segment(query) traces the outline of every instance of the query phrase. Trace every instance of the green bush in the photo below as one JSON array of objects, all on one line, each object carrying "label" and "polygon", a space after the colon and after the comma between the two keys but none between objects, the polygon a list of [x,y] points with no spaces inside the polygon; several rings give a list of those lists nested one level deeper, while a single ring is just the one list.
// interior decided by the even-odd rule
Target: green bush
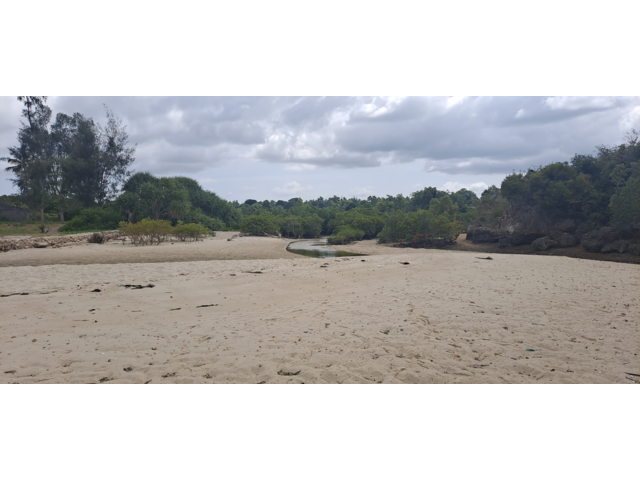
[{"label": "green bush", "polygon": [[209,216],[204,213],[200,210],[195,208],[186,215],[182,221],[186,224],[199,224],[203,226],[207,229],[211,231],[223,231],[227,228],[224,222],[219,218]]},{"label": "green bush", "polygon": [[173,229],[173,236],[182,241],[196,241],[208,235],[212,235],[215,236],[215,232],[212,232],[204,226],[200,224],[196,224],[192,223],[188,224],[183,224],[182,222],[178,222],[178,224]]},{"label": "green bush", "polygon": [[303,232],[303,236],[307,238],[315,238],[320,236],[322,231],[323,219],[316,214],[303,217],[302,222]]},{"label": "green bush", "polygon": [[389,217],[382,231],[378,236],[379,243],[397,242],[405,245],[417,247],[440,246],[454,243],[462,228],[461,222],[446,215],[436,213],[441,209],[437,207],[432,210],[419,210],[415,212],[403,213],[399,212]]},{"label": "green bush", "polygon": [[174,228],[168,220],[154,220],[147,218],[135,223],[126,222],[124,221],[120,222],[120,232],[124,235],[130,238],[131,242],[135,245],[159,244],[168,241],[172,236],[181,241],[196,241],[203,238],[208,235],[215,236],[215,232],[210,231],[203,225],[194,223],[186,224],[179,222]]},{"label": "green bush", "polygon": [[240,229],[241,233],[249,235],[256,235],[260,236],[265,235],[277,235],[279,229],[274,218],[266,215],[258,216],[260,215],[251,215],[243,218]]},{"label": "green bush", "polygon": [[328,222],[329,231],[336,233],[344,226],[349,226],[356,230],[362,231],[364,238],[375,238],[378,233],[384,228],[384,216],[372,208],[366,207],[357,207],[344,212],[338,212],[333,220]]},{"label": "green bush", "polygon": [[[611,197],[610,206],[612,214],[612,225],[621,231],[633,230],[633,227],[640,228],[640,174],[639,176],[630,178],[624,187],[617,189],[616,193]],[[640,162],[638,169],[640,171]]]},{"label": "green bush", "polygon": [[407,214],[403,212],[398,212],[388,217],[384,227],[380,233],[377,236],[379,243],[386,243],[402,241],[406,238],[411,235],[412,229],[407,224]]},{"label": "green bush", "polygon": [[98,230],[110,230],[117,229],[120,222],[124,220],[124,216],[118,212],[110,209],[96,207],[88,209],[82,211],[60,228],[59,232],[72,232]]},{"label": "green bush", "polygon": [[365,233],[363,230],[356,229],[349,226],[341,226],[335,233],[328,238],[328,243],[334,245],[339,244],[341,245],[348,244],[356,240],[360,240],[364,237]]},{"label": "green bush", "polygon": [[168,220],[154,220],[147,218],[136,223],[132,223],[123,221],[119,224],[121,233],[130,238],[131,242],[135,245],[159,244],[167,240],[173,233],[174,229]]},{"label": "green bush", "polygon": [[[59,224],[59,216],[56,214],[44,213],[44,219],[46,223],[51,223],[58,222]],[[28,216],[27,220],[32,223],[38,223],[42,220],[39,213],[33,213]]]}]

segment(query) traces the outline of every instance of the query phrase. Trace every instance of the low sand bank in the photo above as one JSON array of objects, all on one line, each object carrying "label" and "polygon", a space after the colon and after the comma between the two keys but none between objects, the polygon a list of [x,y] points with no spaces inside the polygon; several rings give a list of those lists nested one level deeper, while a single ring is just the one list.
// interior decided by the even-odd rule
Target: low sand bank
[{"label": "low sand bank", "polygon": [[136,246],[128,242],[124,244],[120,241],[111,241],[103,245],[86,243],[69,244],[56,248],[17,250],[0,253],[0,267],[15,266],[31,266],[64,264],[69,265],[138,263],[157,263],[199,261],[241,259],[245,260],[262,258],[266,259],[291,258],[297,256],[286,251],[286,247],[291,240],[286,239],[257,237],[237,237],[230,241],[226,241],[238,232],[217,232],[216,237],[209,237],[197,242],[169,242],[158,245]]},{"label": "low sand bank", "polygon": [[[228,242],[220,236],[207,242],[141,247],[91,245],[27,251],[42,265],[0,267],[0,294],[30,293],[0,298],[0,382],[5,383],[426,383],[629,383],[640,378],[627,373],[640,374],[640,266],[555,257],[492,254],[492,261],[478,259],[478,253],[396,249],[362,242],[344,249],[377,256],[334,259],[313,259],[285,252],[286,240],[246,237]],[[72,260],[77,252],[76,263],[103,263],[83,265],[48,265],[48,261]],[[158,263],[162,256],[173,258],[217,260]],[[16,261],[20,251],[0,254],[0,262]],[[155,288],[131,289],[117,285],[152,283]],[[255,255],[251,259],[224,260],[225,256]]]},{"label": "low sand bank", "polygon": [[[566,248],[552,248],[545,251],[536,251],[532,244],[512,247],[501,247],[496,243],[483,243],[475,244],[466,239],[466,234],[461,234],[455,244],[441,247],[435,250],[451,252],[455,251],[464,252],[475,252],[479,254],[506,254],[565,257],[621,263],[640,264],[640,256],[629,253],[600,253],[588,252],[581,246]],[[394,252],[405,252],[415,250],[411,248],[390,247],[390,244],[384,245],[378,245],[376,240],[364,240],[349,245],[337,246],[333,248],[361,253],[374,254]]]}]

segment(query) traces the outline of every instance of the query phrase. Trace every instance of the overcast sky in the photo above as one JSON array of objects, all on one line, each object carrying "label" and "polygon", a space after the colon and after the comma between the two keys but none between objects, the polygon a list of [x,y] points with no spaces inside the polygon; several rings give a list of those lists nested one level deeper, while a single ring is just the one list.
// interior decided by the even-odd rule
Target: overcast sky
[{"label": "overcast sky", "polygon": [[[132,144],[138,143],[133,169],[161,176],[182,175],[192,177],[227,200],[310,198],[337,196],[365,198],[370,195],[408,194],[427,185],[451,191],[464,187],[479,193],[487,186],[499,183],[511,172],[556,161],[568,161],[576,153],[591,154],[596,146],[621,144],[623,134],[634,128],[640,131],[640,97],[50,97],[48,102],[54,114],[79,112],[105,124],[104,103],[124,121]],[[16,144],[16,132],[20,126],[21,104],[13,97],[0,97],[0,158],[8,155],[7,147]],[[4,162],[0,162],[0,195],[13,191]]]}]

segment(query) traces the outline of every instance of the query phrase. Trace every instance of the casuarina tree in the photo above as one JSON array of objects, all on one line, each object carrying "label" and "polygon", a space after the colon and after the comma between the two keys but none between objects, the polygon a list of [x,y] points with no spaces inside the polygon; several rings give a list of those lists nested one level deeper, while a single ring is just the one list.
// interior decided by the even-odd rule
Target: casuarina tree
[{"label": "casuarina tree", "polygon": [[51,110],[46,104],[46,96],[18,96],[18,100],[24,103],[22,115],[28,123],[21,122],[21,127],[18,132],[18,146],[9,147],[10,157],[2,158],[10,164],[5,170],[14,173],[13,183],[20,191],[21,198],[31,209],[39,211],[41,223],[40,229],[43,233],[45,229],[44,218],[44,212],[45,206],[50,197],[54,178],[52,174],[53,166],[52,153],[52,145],[48,127],[51,116]]}]

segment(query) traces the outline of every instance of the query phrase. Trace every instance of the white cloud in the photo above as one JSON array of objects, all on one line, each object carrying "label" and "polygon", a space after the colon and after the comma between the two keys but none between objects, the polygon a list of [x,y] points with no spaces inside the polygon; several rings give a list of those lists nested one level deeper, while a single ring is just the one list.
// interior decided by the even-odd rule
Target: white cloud
[{"label": "white cloud", "polygon": [[295,181],[284,184],[284,187],[278,187],[273,190],[274,194],[281,197],[291,197],[303,194],[309,192],[313,189],[311,186],[304,186]]},{"label": "white cloud", "polygon": [[464,101],[466,97],[464,96],[452,96],[447,99],[446,106],[448,109],[460,104]]},{"label": "white cloud", "polygon": [[351,193],[352,195],[358,198],[364,198],[373,195],[374,192],[373,187],[369,186],[365,187],[352,189]]},{"label": "white cloud", "polygon": [[447,182],[443,185],[442,189],[450,192],[454,192],[458,191],[463,188],[470,190],[479,195],[489,187],[485,182],[478,182],[470,184],[465,184],[458,182]]},{"label": "white cloud", "polygon": [[587,97],[565,96],[549,97],[545,101],[545,105],[552,110],[578,110],[596,108],[609,108],[613,106],[615,102],[615,99],[611,97]]},{"label": "white cloud", "polygon": [[311,170],[315,170],[317,167],[316,165],[306,164],[296,164],[292,165],[289,165],[285,166],[284,170],[299,172]]},{"label": "white cloud", "polygon": [[176,109],[171,109],[167,114],[168,118],[175,123],[180,123],[182,119],[183,115],[183,111]]},{"label": "white cloud", "polygon": [[620,129],[626,131],[633,129],[640,129],[640,106],[635,106],[629,113],[623,117],[619,123]]}]

